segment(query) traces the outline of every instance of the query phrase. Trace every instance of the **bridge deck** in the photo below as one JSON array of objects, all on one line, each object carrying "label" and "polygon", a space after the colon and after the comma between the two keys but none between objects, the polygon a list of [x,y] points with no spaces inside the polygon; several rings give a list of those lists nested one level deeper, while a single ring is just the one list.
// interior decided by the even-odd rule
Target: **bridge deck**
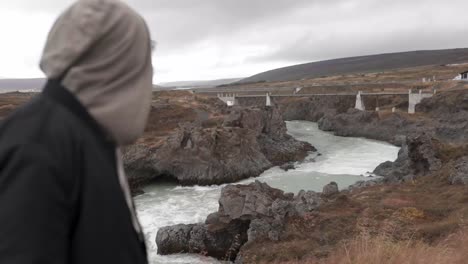
[{"label": "bridge deck", "polygon": [[[322,96],[357,96],[358,93],[330,93],[328,94],[270,94],[270,97],[303,97]],[[361,93],[362,96],[394,96],[399,95],[403,96],[403,95],[407,96],[409,94],[407,93],[395,93],[383,92],[381,93]],[[234,97],[241,98],[247,98],[264,97],[267,95],[265,94],[246,95],[244,94],[236,94],[236,96]]]}]

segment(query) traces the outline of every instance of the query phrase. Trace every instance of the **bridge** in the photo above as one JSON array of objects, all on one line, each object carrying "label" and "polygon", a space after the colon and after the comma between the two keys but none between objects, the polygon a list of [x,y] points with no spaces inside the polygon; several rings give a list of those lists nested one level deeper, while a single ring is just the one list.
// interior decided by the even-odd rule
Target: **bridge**
[{"label": "bridge", "polygon": [[[429,93],[425,93],[421,90],[415,93],[410,89],[408,93],[394,92],[364,92],[360,91],[356,93],[315,93],[304,94],[298,93],[302,90],[300,88],[296,88],[292,94],[274,94],[271,92],[267,92],[263,94],[251,94],[229,93],[225,93],[216,91],[209,91],[212,93],[217,92],[217,97],[229,106],[233,106],[238,105],[238,98],[258,98],[265,97],[265,106],[272,106],[273,102],[272,97],[305,97],[328,96],[355,96],[356,98],[355,108],[362,111],[366,110],[364,103],[363,96],[408,96],[408,113],[413,114],[416,112],[416,105],[420,103],[423,99],[432,97],[437,92]],[[262,89],[258,89],[256,90],[244,90],[238,92],[266,92]],[[379,106],[374,111],[380,111]],[[396,106],[391,111],[396,112]]]}]

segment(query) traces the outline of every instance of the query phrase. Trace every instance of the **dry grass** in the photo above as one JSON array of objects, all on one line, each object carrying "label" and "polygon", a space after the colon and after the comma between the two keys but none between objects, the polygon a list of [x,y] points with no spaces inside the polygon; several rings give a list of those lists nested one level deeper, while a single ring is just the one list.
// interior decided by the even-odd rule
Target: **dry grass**
[{"label": "dry grass", "polygon": [[[460,82],[450,81],[459,73],[467,70],[467,65],[452,66],[450,67],[437,65],[432,66],[416,67],[391,70],[362,73],[328,76],[290,81],[265,82],[244,84],[230,85],[223,87],[229,90],[238,90],[256,88],[269,88],[275,90],[280,90],[287,88],[304,87],[302,93],[344,92],[356,91],[382,91],[382,89],[391,92],[408,92],[408,89],[416,89],[423,88],[430,89],[434,86],[439,91],[449,90],[460,85],[463,89],[467,89],[458,83]],[[421,83],[422,78],[428,78],[436,75],[438,80],[449,80],[447,81],[441,81],[430,83]],[[317,85],[327,85],[324,87],[317,87]],[[337,87],[329,86],[331,85],[338,85]],[[353,84],[361,84],[359,85],[351,85]]]},{"label": "dry grass", "polygon": [[[268,241],[243,247],[242,255],[245,263],[286,263],[295,264],[299,263],[340,264],[409,263],[468,263],[468,262],[446,261],[445,257],[458,257],[459,252],[468,251],[468,238],[462,238],[463,235],[468,235],[468,231],[461,234],[457,231],[467,227],[468,211],[468,189],[463,186],[451,186],[439,174],[419,179],[411,183],[399,185],[377,186],[364,189],[359,192],[348,194],[346,199],[325,204],[311,218],[291,220],[287,223],[283,240],[275,242]],[[425,262],[425,255],[430,256],[431,261]],[[383,258],[387,261],[375,260],[371,258]],[[369,236],[359,236],[359,234],[369,234]],[[451,252],[447,256],[444,252]]]},{"label": "dry grass", "polygon": [[355,238],[342,244],[336,253],[325,259],[318,260],[314,259],[304,260],[292,262],[278,262],[276,263],[299,264],[372,264],[376,263],[381,264],[460,264],[467,263],[468,257],[468,233],[466,230],[457,232],[443,241],[434,245],[430,245],[418,240],[396,241],[387,236],[383,236],[372,237],[364,235]]},{"label": "dry grass", "polygon": [[29,101],[32,97],[36,95],[36,94],[27,93],[23,93],[13,92],[14,93],[10,93],[0,94],[0,120],[6,117],[10,114],[16,109],[20,106],[24,104]]},{"label": "dry grass", "polygon": [[429,263],[434,264],[460,264],[465,263],[468,258],[468,239],[465,232],[461,232],[455,236],[434,246],[431,246],[421,241],[392,241],[389,237],[382,236],[371,238],[367,236],[362,236],[344,244],[337,254],[332,256],[321,263],[326,264],[365,264],[369,263],[392,264],[425,264]]}]

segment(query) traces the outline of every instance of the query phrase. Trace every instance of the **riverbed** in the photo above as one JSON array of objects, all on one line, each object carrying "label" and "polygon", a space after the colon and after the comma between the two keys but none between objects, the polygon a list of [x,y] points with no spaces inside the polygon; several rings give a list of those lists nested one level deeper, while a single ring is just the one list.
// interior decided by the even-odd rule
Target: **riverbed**
[{"label": "riverbed", "polygon": [[[360,138],[347,138],[335,136],[331,133],[320,131],[316,123],[301,121],[287,122],[288,133],[299,140],[307,141],[317,148],[318,152],[310,154],[305,161],[296,164],[296,169],[286,172],[276,166],[265,172],[258,178],[245,180],[239,183],[248,183],[258,180],[266,182],[271,186],[289,192],[296,193],[302,189],[306,190],[321,191],[323,186],[333,181],[337,182],[341,190],[358,181],[371,179],[373,170],[382,162],[396,160],[399,148],[386,143]],[[135,198],[137,212],[146,236],[150,263],[157,264],[175,263],[180,264],[194,264],[221,263],[213,259],[191,255],[158,256],[155,241],[156,232],[160,227],[178,224],[186,224],[203,222],[210,213],[217,211],[220,193],[222,186],[196,187],[181,187],[168,183],[149,186],[144,189],[145,194]]]}]

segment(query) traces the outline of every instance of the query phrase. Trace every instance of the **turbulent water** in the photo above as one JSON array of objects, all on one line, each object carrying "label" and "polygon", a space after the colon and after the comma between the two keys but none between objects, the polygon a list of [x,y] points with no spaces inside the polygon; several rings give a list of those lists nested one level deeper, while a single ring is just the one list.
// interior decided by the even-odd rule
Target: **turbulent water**
[{"label": "turbulent water", "polygon": [[[302,189],[308,190],[321,191],[323,186],[333,181],[337,182],[340,188],[344,188],[358,181],[368,179],[370,172],[381,163],[390,160],[396,160],[399,149],[389,144],[360,138],[343,138],[319,130],[316,123],[302,121],[288,122],[288,132],[297,139],[308,142],[315,146],[320,154],[311,154],[304,162],[297,164],[296,169],[286,172],[276,167],[265,172],[259,178],[245,180],[240,183],[247,183],[257,180],[267,182],[270,186],[290,192],[296,193]],[[146,194],[136,197],[136,203],[138,215],[145,232],[149,254],[151,264],[179,263],[220,263],[215,260],[198,256],[188,255],[160,256],[156,254],[155,236],[160,227],[171,225],[203,222],[208,214],[217,211],[220,192],[222,186],[202,187],[179,187],[169,184],[159,184],[154,186],[150,186],[145,189]]]}]

